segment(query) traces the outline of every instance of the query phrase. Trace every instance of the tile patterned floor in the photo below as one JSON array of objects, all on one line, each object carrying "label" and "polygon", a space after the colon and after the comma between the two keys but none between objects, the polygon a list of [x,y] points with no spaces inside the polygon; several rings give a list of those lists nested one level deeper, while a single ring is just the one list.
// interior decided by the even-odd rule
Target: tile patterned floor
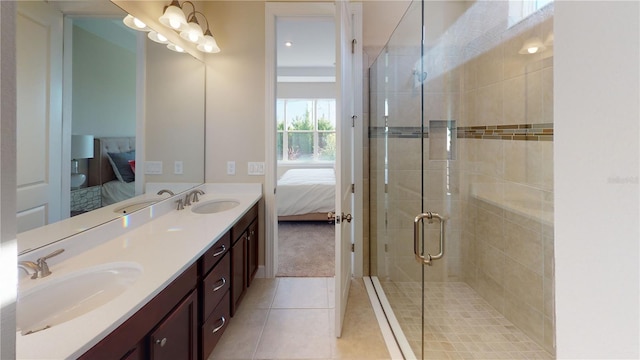
[{"label": "tile patterned floor", "polygon": [[388,359],[389,355],[368,298],[362,279],[353,279],[351,286],[342,337],[338,340],[334,335],[334,278],[274,278],[272,279],[256,279],[248,290],[236,314],[209,359],[360,359],[365,360]]},{"label": "tile patterned floor", "polygon": [[[474,290],[464,283],[457,282],[429,283],[429,291],[425,293],[425,347],[424,358],[431,359],[536,359],[550,360],[554,357],[529,338],[478,295]],[[420,283],[414,282],[382,282],[385,293],[416,356],[420,358],[421,350],[422,322],[420,314],[422,294]]]}]

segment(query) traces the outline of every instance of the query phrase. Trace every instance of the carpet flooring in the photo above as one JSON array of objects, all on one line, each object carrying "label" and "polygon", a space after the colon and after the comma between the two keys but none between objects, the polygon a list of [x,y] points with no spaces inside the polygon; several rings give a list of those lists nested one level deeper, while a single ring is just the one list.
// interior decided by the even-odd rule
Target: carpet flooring
[{"label": "carpet flooring", "polygon": [[333,277],[335,272],[335,225],[324,222],[280,222],[278,226],[278,268],[276,276],[281,277]]}]

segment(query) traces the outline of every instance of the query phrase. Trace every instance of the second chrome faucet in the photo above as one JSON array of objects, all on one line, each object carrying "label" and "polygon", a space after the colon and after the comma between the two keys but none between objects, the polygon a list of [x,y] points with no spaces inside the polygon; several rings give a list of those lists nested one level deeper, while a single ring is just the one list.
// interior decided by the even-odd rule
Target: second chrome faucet
[{"label": "second chrome faucet", "polygon": [[201,189],[196,189],[186,194],[184,199],[179,199],[175,202],[179,205],[177,205],[177,210],[183,210],[185,205],[186,206],[190,206],[193,202],[198,202],[199,200],[199,195],[205,195],[204,191],[200,190]]}]

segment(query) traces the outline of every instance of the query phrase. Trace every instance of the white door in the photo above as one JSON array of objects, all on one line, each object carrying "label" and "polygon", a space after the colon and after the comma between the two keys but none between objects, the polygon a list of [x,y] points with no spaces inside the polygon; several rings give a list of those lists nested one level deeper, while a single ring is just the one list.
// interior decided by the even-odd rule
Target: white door
[{"label": "white door", "polygon": [[351,12],[347,1],[336,1],[336,67],[337,104],[336,161],[335,167],[336,173],[336,189],[335,262],[335,330],[336,336],[340,338],[346,308],[352,271],[352,260],[351,251],[354,229],[351,217],[353,206],[353,195],[352,191],[353,177],[353,135],[352,118],[354,114],[353,69],[353,58],[351,50],[352,34]]},{"label": "white door", "polygon": [[17,6],[16,29],[17,95],[17,232],[24,231],[60,220],[62,132],[62,28],[63,18],[61,13],[51,10],[46,3],[20,1]]}]

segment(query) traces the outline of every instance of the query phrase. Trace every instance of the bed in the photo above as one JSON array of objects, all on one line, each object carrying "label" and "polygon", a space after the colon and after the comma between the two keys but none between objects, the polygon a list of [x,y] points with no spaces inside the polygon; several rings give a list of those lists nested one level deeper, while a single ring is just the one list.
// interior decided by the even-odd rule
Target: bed
[{"label": "bed", "polygon": [[[103,137],[94,139],[94,157],[89,160],[89,177],[88,186],[101,186],[101,194],[102,206],[110,205],[130,198],[135,195],[135,161],[132,163],[128,160],[135,159],[135,137]],[[117,173],[114,169],[118,169]]]},{"label": "bed", "polygon": [[279,221],[328,221],[327,213],[335,211],[335,174],[333,169],[291,169],[286,171],[277,183],[277,209]]}]

